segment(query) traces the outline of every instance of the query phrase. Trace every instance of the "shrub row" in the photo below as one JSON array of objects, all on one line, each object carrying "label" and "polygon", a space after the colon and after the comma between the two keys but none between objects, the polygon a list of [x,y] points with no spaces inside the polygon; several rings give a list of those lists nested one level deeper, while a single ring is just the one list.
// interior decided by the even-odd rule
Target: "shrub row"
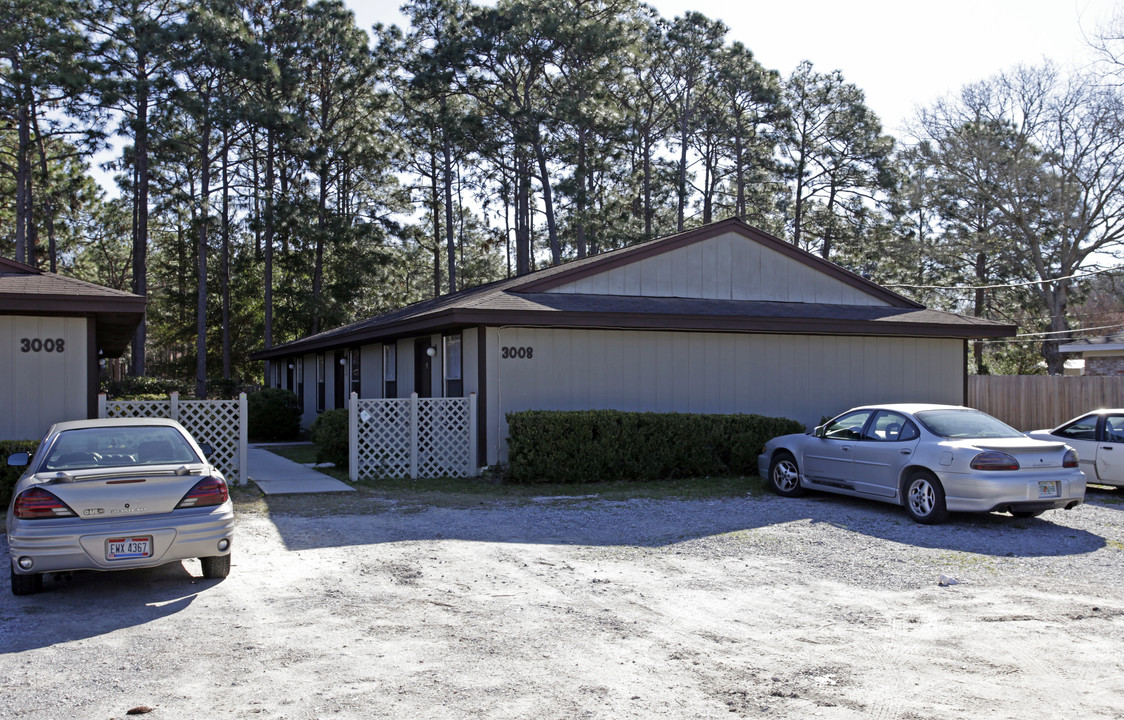
[{"label": "shrub row", "polygon": [[8,455],[19,452],[27,452],[32,455],[39,445],[39,441],[19,440],[21,441],[0,440],[0,510],[5,511],[10,501],[13,488],[21,475],[26,470],[26,466],[14,467],[7,464]]},{"label": "shrub row", "polygon": [[768,439],[785,434],[804,432],[803,425],[793,420],[748,414],[716,415],[626,412],[611,410],[584,411],[527,411],[508,414],[508,448],[510,477],[520,483],[548,482],[570,483],[757,474],[757,456]]},{"label": "shrub row", "polygon": [[297,396],[289,390],[274,388],[265,388],[247,395],[248,434],[253,441],[294,441],[299,436],[301,415]]},{"label": "shrub row", "polygon": [[336,409],[323,412],[315,419],[310,428],[310,437],[317,447],[317,463],[327,462],[334,463],[337,468],[347,469],[349,464],[349,414],[347,409]]}]

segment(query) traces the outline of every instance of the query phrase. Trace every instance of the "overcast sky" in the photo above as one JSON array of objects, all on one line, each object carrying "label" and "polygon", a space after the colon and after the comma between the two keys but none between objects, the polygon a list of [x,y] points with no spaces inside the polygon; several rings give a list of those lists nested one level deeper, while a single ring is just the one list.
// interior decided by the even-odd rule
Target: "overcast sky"
[{"label": "overcast sky", "polygon": [[[649,2],[668,20],[693,8],[730,26],[729,41],[742,41],[763,65],[787,76],[804,58],[812,61],[817,71],[841,70],[845,78],[866,92],[868,105],[882,118],[886,131],[898,136],[915,109],[975,81],[1022,63],[1038,64],[1048,57],[1064,67],[1088,65],[1091,59],[1086,42],[1123,2],[1112,0],[834,0],[801,0],[792,3],[773,0],[653,0]],[[355,12],[359,26],[368,29],[376,22],[405,26],[400,0],[344,0]]]}]

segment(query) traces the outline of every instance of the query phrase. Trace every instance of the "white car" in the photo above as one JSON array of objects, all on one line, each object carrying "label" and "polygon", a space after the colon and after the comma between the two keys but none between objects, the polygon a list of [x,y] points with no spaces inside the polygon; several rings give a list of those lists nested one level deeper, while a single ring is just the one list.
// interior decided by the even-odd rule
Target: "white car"
[{"label": "white car", "polygon": [[794,497],[813,489],[903,505],[913,520],[927,524],[944,521],[950,511],[982,512],[1007,511],[1018,517],[1034,517],[1049,509],[1070,509],[1083,502],[1086,482],[1075,451],[1059,440],[1045,441],[1030,438],[985,413],[965,407],[930,404],[891,404],[854,408],[808,433],[782,436],[768,441],[758,460],[759,472],[779,496]]},{"label": "white car", "polygon": [[17,452],[8,458],[8,465],[27,467],[14,489],[6,520],[13,595],[27,595],[41,590],[44,574],[80,570],[110,570],[144,568],[199,557],[205,578],[223,578],[229,574],[235,517],[225,478],[205,459],[208,453],[175,421],[159,419],[102,419],[59,423],[50,428],[33,456]]},{"label": "white car", "polygon": [[1124,409],[1100,409],[1073,419],[1052,430],[1038,430],[1026,433],[1031,437],[1049,441],[1063,441],[1077,451],[1082,469],[1086,474],[1089,482],[1124,488]]}]

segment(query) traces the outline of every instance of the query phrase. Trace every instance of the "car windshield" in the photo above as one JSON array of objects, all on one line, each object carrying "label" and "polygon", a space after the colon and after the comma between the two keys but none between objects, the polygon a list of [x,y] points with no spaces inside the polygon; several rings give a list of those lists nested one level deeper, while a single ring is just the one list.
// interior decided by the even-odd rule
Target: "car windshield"
[{"label": "car windshield", "polygon": [[965,409],[941,409],[917,412],[915,416],[931,433],[948,438],[1003,438],[1022,437],[1022,433],[991,416],[977,410]]},{"label": "car windshield", "polygon": [[190,444],[176,428],[165,426],[107,426],[68,430],[58,434],[39,471],[79,470],[100,467],[196,463],[201,461]]}]

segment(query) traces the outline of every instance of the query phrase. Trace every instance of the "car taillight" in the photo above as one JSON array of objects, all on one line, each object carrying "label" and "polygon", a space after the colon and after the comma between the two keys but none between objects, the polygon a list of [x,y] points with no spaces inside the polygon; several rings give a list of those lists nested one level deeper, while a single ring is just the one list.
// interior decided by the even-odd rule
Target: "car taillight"
[{"label": "car taillight", "polygon": [[213,477],[206,477],[195,484],[177,505],[177,509],[212,506],[219,505],[227,501],[228,497],[227,485],[222,479]]},{"label": "car taillight", "polygon": [[15,500],[13,511],[16,518],[23,519],[37,519],[71,517],[77,517],[76,513],[52,493],[41,488],[33,487],[20,493]]},{"label": "car taillight", "polygon": [[986,451],[975,456],[970,463],[970,468],[978,470],[1018,470],[1020,467],[1016,458],[1009,454],[996,451]]},{"label": "car taillight", "polygon": [[1063,467],[1068,468],[1074,468],[1079,466],[1079,460],[1076,451],[1071,448],[1068,448],[1063,458]]}]

